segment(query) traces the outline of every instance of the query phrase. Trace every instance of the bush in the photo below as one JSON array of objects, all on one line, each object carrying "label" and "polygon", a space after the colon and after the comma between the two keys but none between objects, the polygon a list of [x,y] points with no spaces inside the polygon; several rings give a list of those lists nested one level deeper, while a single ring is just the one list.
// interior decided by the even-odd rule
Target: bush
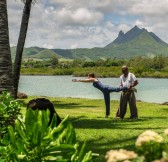
[{"label": "bush", "polygon": [[8,126],[10,125],[14,125],[15,119],[17,119],[17,117],[20,113],[21,106],[20,105],[18,101],[14,100],[14,99],[9,93],[5,92],[3,92],[0,96],[0,137],[1,137],[6,133],[7,129]]},{"label": "bush", "polygon": [[52,161],[65,162],[92,162],[93,156],[92,151],[87,151],[85,143],[81,148],[77,142],[75,132],[73,127],[70,121],[68,116],[64,118],[57,128],[55,127],[56,119],[57,121],[55,114],[50,125],[48,127],[49,117],[49,111],[43,111],[28,109],[26,113],[25,120],[21,119],[17,119],[15,122],[15,127],[8,126],[8,134],[4,136],[5,137],[1,140],[0,149],[0,155],[1,159],[5,161],[30,162],[48,162]]},{"label": "bush", "polygon": [[94,67],[96,65],[95,62],[91,61],[89,62],[84,62],[83,67]]},{"label": "bush", "polygon": [[[162,136],[155,132],[150,130],[148,130],[139,135],[139,136],[136,141],[136,148],[135,152],[133,151],[129,151],[121,149],[119,150],[111,150],[107,152],[106,156],[107,162],[127,162],[125,161],[134,162],[167,162],[168,160],[168,143],[164,142],[164,140]],[[166,131],[165,129],[165,134],[168,135],[168,128]]]},{"label": "bush", "polygon": [[71,69],[56,69],[53,73],[53,75],[72,75],[74,71]]}]

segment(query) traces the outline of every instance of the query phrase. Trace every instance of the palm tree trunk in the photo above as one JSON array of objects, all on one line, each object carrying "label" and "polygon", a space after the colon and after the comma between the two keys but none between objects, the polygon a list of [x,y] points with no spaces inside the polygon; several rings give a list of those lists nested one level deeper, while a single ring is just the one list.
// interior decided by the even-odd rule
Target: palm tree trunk
[{"label": "palm tree trunk", "polygon": [[2,91],[9,91],[12,95],[13,93],[13,87],[12,70],[12,65],[11,54],[9,42],[9,34],[8,23],[7,6],[6,0],[0,0],[0,93],[2,93]]},{"label": "palm tree trunk", "polygon": [[17,98],[18,88],[20,75],[21,63],[22,59],[22,55],[23,51],[26,38],[27,31],[28,27],[29,20],[31,8],[32,0],[26,0],[23,12],[21,24],[19,37],[16,50],[16,54],[15,58],[14,67],[13,76],[14,80],[14,84],[15,98]]}]

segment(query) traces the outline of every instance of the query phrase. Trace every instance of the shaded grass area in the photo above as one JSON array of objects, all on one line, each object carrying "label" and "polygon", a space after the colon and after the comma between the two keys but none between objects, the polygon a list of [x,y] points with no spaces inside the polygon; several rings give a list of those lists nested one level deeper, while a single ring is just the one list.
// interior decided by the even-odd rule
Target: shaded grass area
[{"label": "shaded grass area", "polygon": [[[139,115],[139,120],[133,120],[129,119],[130,112],[129,111],[129,106],[124,120],[115,119],[115,114],[117,110],[119,103],[118,101],[111,101],[111,114],[109,118],[105,118],[105,112],[104,101],[99,99],[89,99],[67,98],[47,98],[53,103],[56,110],[60,117],[63,118],[68,114],[69,114],[77,135],[77,138],[80,142],[87,141],[88,149],[90,149],[94,152],[100,154],[99,158],[94,161],[98,162],[102,162],[106,160],[104,158],[107,151],[111,149],[119,149],[121,148],[131,150],[135,150],[135,142],[138,135],[144,131],[150,129],[162,134],[165,128],[168,128],[168,106],[151,103],[137,102],[138,111]],[[26,100],[22,100],[23,106],[26,107],[27,102],[34,97],[31,97]],[[22,111],[23,115],[25,112],[25,108],[23,108]]]}]

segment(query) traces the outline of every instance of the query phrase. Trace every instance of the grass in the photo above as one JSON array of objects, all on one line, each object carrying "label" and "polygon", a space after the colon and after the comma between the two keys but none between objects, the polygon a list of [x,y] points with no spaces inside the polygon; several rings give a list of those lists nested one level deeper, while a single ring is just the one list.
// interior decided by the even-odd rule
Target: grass
[{"label": "grass", "polygon": [[[114,118],[116,113],[119,102],[117,101],[111,101],[111,114],[109,118],[105,118],[105,114],[104,101],[99,99],[89,99],[67,98],[48,98],[54,105],[57,112],[62,119],[68,114],[69,114],[77,135],[77,139],[82,142],[87,140],[88,149],[91,149],[94,153],[98,153],[100,154],[99,158],[94,161],[99,162],[104,162],[105,160],[104,158],[107,151],[111,149],[119,149],[121,148],[131,150],[135,150],[135,142],[138,135],[144,131],[150,129],[162,134],[165,128],[168,128],[168,120],[167,116],[168,112],[168,106],[151,103],[137,102],[138,111],[139,115],[139,120],[129,120],[129,108],[124,120],[118,120]],[[23,103],[26,105],[31,98],[27,98],[29,99],[23,100]],[[25,113],[25,109],[22,109],[22,113]]]}]

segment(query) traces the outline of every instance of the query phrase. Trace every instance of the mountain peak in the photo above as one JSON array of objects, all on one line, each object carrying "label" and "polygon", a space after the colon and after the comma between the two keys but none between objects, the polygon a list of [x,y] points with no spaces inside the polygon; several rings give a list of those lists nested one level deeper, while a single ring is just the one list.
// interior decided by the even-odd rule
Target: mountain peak
[{"label": "mountain peak", "polygon": [[121,30],[118,35],[118,37],[123,37],[124,36],[124,32]]},{"label": "mountain peak", "polygon": [[126,33],[124,35],[124,32],[122,31],[119,32],[118,37],[111,43],[115,44],[119,44],[127,42],[133,39],[142,32],[142,29],[141,29],[136,26],[133,27],[133,28]]},{"label": "mountain peak", "polygon": [[119,45],[131,42],[133,42],[140,37],[146,37],[143,39],[147,39],[152,40],[160,44],[165,44],[163,45],[167,44],[164,42],[158,37],[153,33],[152,32],[148,32],[147,29],[144,28],[140,29],[136,24],[134,27],[124,34],[122,31],[120,31],[117,38],[112,42],[106,46],[104,47],[107,48],[113,48],[115,46],[119,46]]},{"label": "mountain peak", "polygon": [[136,25],[132,28],[135,29],[141,29]]}]

